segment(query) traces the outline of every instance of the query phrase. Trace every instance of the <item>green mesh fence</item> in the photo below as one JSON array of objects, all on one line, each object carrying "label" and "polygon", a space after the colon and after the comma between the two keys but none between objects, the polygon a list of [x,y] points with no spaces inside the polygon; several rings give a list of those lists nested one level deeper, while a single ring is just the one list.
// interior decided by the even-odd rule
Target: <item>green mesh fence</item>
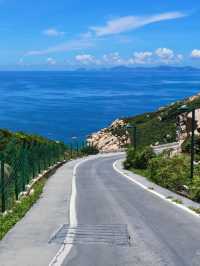
[{"label": "green mesh fence", "polygon": [[[60,162],[68,158],[66,148],[63,144],[54,142],[46,144],[31,143],[20,145],[18,145],[17,141],[13,141],[7,145],[7,147],[0,154],[0,212],[10,209],[18,199],[21,192],[25,191],[27,186],[33,178],[37,176],[45,170],[54,165],[55,163]],[[70,154],[70,150],[68,153]]]}]

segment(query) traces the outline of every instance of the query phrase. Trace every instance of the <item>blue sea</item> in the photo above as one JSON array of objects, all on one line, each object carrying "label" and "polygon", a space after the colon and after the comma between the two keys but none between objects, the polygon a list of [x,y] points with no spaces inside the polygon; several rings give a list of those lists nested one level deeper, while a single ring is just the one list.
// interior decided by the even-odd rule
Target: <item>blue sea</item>
[{"label": "blue sea", "polygon": [[87,135],[109,125],[114,119],[122,117],[131,116],[149,111],[153,111],[159,107],[194,94],[200,93],[200,74],[195,72],[182,73],[158,72],[135,72],[129,73],[107,72],[43,72],[0,72],[0,128],[6,128],[15,131],[23,131],[29,133],[39,134],[55,140],[61,140],[67,143],[71,142],[76,136],[79,141],[85,139]]}]

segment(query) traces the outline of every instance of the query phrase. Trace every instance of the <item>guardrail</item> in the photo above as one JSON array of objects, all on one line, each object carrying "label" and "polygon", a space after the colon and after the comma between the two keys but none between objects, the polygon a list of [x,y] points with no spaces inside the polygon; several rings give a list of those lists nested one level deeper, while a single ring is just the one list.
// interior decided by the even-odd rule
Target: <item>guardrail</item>
[{"label": "guardrail", "polygon": [[152,144],[152,147],[155,153],[158,154],[163,152],[163,151],[171,149],[175,151],[176,152],[178,152],[180,149],[180,143],[178,142],[172,142],[174,143],[169,143],[153,146]]}]

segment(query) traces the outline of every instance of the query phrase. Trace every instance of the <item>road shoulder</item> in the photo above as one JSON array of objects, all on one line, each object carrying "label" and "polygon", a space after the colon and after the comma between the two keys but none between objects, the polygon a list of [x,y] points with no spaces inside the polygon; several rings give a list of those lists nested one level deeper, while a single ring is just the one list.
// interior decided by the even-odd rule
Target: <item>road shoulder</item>
[{"label": "road shoulder", "polygon": [[27,213],[24,218],[15,225],[0,242],[0,256],[1,266],[41,266],[48,265],[52,257],[58,250],[60,246],[59,244],[49,244],[48,242],[53,234],[61,225],[69,222],[69,201],[71,193],[71,185],[73,173],[73,168],[80,159],[78,160],[70,161],[61,167],[48,179],[43,192],[40,198]]},{"label": "road shoulder", "polygon": [[57,253],[61,247],[61,244],[53,243],[48,243],[53,236],[63,224],[70,224],[70,203],[73,177],[76,166],[85,161],[114,155],[115,154],[100,154],[95,156],[89,156],[86,158],[82,158],[68,162],[58,169],[48,180],[44,188],[44,190],[40,198],[27,213],[22,220],[19,221],[6,235],[0,242],[0,266],[40,266],[49,265],[53,258]]},{"label": "road shoulder", "polygon": [[177,194],[154,183],[150,181],[146,178],[142,176],[135,174],[130,171],[124,169],[123,167],[123,163],[124,159],[120,159],[115,162],[113,166],[116,171],[120,173],[131,181],[138,185],[149,192],[152,193],[162,199],[176,205],[180,208],[185,210],[193,215],[200,217],[200,215],[193,211],[191,208],[198,209],[200,208],[200,204],[193,201],[183,196]]}]

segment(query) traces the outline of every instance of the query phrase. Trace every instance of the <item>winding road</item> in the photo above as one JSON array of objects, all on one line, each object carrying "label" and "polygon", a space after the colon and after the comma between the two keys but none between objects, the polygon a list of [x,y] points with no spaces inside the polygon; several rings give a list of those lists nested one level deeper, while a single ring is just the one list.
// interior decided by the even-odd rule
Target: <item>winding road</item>
[{"label": "winding road", "polygon": [[114,170],[113,163],[122,156],[118,156],[108,157],[100,157],[93,160],[89,160],[84,162],[77,167],[74,183],[76,187],[76,193],[74,200],[74,206],[76,214],[76,224],[71,224],[70,228],[66,228],[68,234],[66,242],[70,249],[62,265],[67,266],[165,266],[200,266],[200,218],[196,217],[173,205],[136,185]]}]

